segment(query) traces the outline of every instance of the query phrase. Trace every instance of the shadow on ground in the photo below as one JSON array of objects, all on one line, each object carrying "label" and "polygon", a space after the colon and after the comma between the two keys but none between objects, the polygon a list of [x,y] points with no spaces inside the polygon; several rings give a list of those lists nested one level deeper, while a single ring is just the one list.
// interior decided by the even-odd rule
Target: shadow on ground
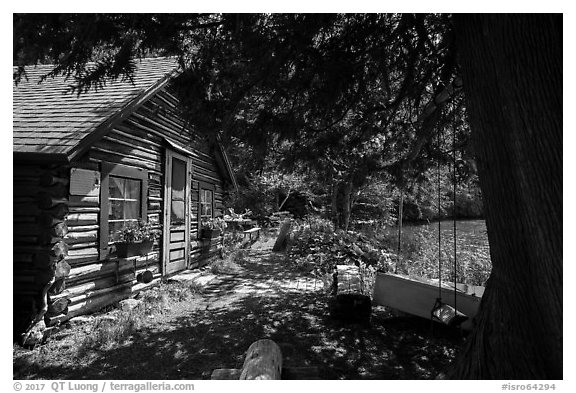
[{"label": "shadow on ground", "polygon": [[[271,338],[279,344],[282,350],[285,366],[292,367],[318,366],[320,379],[429,379],[444,371],[454,358],[455,350],[462,342],[461,335],[437,325],[432,332],[429,321],[417,318],[397,318],[381,307],[374,307],[371,326],[343,323],[329,319],[326,298],[321,291],[311,289],[288,291],[273,283],[296,279],[299,275],[286,266],[283,257],[256,249],[242,266],[242,273],[234,276],[224,276],[207,287],[202,296],[194,305],[166,321],[145,323],[128,342],[108,350],[95,350],[82,354],[82,361],[50,364],[37,364],[27,357],[16,359],[14,365],[14,378],[77,379],[144,379],[149,380],[208,379],[215,368],[241,368],[245,352],[251,343],[261,338]],[[266,291],[261,284],[273,279],[272,284]]]}]

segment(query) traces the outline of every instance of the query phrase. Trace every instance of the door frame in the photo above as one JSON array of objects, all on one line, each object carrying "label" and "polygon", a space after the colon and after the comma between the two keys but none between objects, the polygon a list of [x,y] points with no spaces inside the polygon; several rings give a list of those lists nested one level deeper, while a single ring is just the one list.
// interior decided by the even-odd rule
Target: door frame
[{"label": "door frame", "polygon": [[192,188],[191,183],[193,169],[192,168],[192,158],[170,149],[166,149],[165,165],[164,170],[164,196],[163,219],[162,274],[164,277],[168,274],[176,273],[176,271],[167,273],[170,255],[170,223],[171,201],[172,166],[173,158],[178,159],[186,163],[185,222],[184,238],[185,246],[185,265],[184,270],[189,266],[190,258],[190,240],[191,210],[190,205]]}]

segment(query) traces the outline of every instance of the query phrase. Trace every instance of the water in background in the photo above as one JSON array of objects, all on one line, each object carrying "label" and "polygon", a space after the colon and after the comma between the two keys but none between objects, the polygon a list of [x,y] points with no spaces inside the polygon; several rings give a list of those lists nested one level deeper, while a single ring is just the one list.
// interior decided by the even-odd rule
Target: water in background
[{"label": "water in background", "polygon": [[[404,225],[402,235],[401,258],[399,258],[399,272],[430,278],[438,278],[439,264],[439,255],[442,265],[442,278],[452,281],[454,276],[454,232],[452,219],[440,222],[441,233],[440,246],[440,253],[438,249],[438,221],[429,224],[409,225]],[[490,252],[485,220],[462,220],[456,222],[456,276],[458,282],[476,285],[485,285],[491,270]],[[386,229],[388,239],[397,239],[389,244],[391,250],[397,250],[398,227],[390,227]]]}]

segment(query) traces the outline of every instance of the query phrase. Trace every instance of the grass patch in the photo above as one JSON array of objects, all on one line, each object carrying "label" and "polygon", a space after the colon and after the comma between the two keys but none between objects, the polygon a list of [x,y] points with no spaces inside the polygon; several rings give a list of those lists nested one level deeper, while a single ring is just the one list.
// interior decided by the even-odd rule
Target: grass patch
[{"label": "grass patch", "polygon": [[221,259],[216,259],[210,262],[209,267],[211,273],[216,274],[234,274],[240,272],[241,266],[245,261],[249,254],[249,251],[244,249],[235,249],[237,250],[230,251],[225,258]]},{"label": "grass patch", "polygon": [[99,349],[106,350],[116,345],[120,345],[127,341],[132,334],[140,327],[141,320],[144,315],[143,311],[136,308],[129,311],[121,311],[108,316],[112,318],[98,318],[93,322],[86,335],[84,335],[79,345],[79,353],[90,349]]},{"label": "grass patch", "polygon": [[202,287],[192,282],[163,282],[157,287],[151,288],[140,293],[137,297],[140,301],[139,305],[130,310],[124,310],[116,309],[98,316],[84,328],[85,334],[74,337],[80,355],[90,349],[105,350],[126,343],[130,338],[141,326],[145,318],[166,313],[174,303],[189,301],[202,293]]}]

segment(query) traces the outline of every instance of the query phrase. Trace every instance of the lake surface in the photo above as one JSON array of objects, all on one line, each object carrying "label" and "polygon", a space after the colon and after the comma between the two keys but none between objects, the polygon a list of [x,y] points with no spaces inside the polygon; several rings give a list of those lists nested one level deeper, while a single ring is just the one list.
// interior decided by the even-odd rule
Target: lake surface
[{"label": "lake surface", "polygon": [[[418,275],[430,278],[438,278],[439,258],[441,262],[443,279],[453,280],[454,274],[454,255],[456,255],[456,263],[457,281],[474,285],[484,285],[491,271],[490,252],[485,220],[462,220],[456,221],[456,253],[454,253],[454,225],[452,219],[440,222],[441,242],[440,253],[438,249],[438,222],[433,222],[429,224],[412,224],[404,225],[402,232],[401,266],[405,273]],[[388,228],[389,234],[397,236],[397,227]]]}]

